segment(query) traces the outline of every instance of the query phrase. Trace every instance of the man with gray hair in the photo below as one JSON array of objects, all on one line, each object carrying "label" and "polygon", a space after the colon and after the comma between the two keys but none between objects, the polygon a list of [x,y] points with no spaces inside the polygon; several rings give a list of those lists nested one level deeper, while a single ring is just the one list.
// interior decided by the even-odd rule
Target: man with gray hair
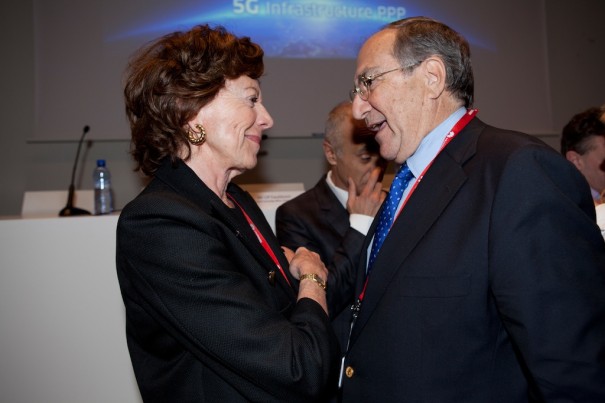
[{"label": "man with gray hair", "polygon": [[342,402],[519,402],[550,401],[605,402],[605,245],[595,221],[595,211],[586,180],[560,154],[533,136],[497,128],[480,121],[473,106],[474,83],[468,41],[443,23],[422,16],[393,22],[369,38],[359,51],[352,95],[354,118],[363,119],[375,134],[382,157],[402,165],[363,246],[353,324],[341,371]]}]

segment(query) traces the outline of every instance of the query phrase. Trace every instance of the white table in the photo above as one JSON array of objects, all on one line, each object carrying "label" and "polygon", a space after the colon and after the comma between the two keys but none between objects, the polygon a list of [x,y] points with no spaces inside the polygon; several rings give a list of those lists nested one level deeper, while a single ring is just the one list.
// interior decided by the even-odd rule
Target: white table
[{"label": "white table", "polygon": [[131,365],[126,344],[124,310],[115,268],[115,231],[118,215],[98,216],[0,220],[0,401],[7,403],[17,402],[72,403],[141,402]]},{"label": "white table", "polygon": [[[58,212],[65,204],[66,192],[32,192],[25,199],[22,218],[0,219],[0,401],[4,403],[22,402],[67,403],[141,402],[126,344],[124,308],[117,279],[115,264],[115,236],[118,214],[102,216],[57,217]],[[273,228],[276,206],[305,191],[302,184],[244,185],[254,196]],[[91,195],[83,194],[76,206],[90,209]]]}]

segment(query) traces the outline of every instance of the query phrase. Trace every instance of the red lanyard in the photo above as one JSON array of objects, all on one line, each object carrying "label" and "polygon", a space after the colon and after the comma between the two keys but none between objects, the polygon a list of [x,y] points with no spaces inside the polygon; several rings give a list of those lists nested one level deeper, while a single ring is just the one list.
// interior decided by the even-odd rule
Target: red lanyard
[{"label": "red lanyard", "polygon": [[239,208],[243,214],[251,228],[253,230],[262,246],[272,259],[285,279],[287,283],[291,286],[290,282],[273,251],[266,240],[262,234],[257,228],[251,219],[244,210],[238,202],[229,194],[227,195]]},{"label": "red lanyard", "polygon": [[[421,181],[436,157],[463,128],[474,118],[478,111],[477,109],[469,109],[459,120],[449,132],[446,136],[436,156],[431,161],[419,176],[415,183],[413,185],[411,189],[394,219],[393,224],[403,209],[403,208]],[[363,288],[358,299],[359,302],[363,301],[369,278],[369,273],[365,280]]]}]

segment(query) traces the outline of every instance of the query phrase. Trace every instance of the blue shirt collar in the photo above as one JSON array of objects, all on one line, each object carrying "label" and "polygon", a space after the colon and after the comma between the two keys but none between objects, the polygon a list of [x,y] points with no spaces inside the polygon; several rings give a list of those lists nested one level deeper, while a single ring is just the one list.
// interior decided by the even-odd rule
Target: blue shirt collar
[{"label": "blue shirt collar", "polygon": [[441,123],[427,135],[422,140],[416,151],[407,159],[407,163],[415,178],[417,178],[423,173],[425,169],[436,156],[439,152],[447,134],[462,117],[467,111],[463,106],[457,110]]}]

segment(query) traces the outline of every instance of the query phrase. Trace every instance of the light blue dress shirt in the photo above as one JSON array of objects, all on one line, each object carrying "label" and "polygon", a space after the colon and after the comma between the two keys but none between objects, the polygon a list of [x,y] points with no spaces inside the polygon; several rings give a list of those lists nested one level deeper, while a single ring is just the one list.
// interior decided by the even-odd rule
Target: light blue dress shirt
[{"label": "light blue dress shirt", "polygon": [[[452,114],[435,128],[427,135],[422,140],[415,152],[407,159],[407,163],[414,176],[404,191],[395,216],[396,218],[399,213],[405,200],[419,177],[439,153],[448,133],[454,126],[464,115],[467,111],[463,106]],[[373,239],[368,248],[367,258],[369,259],[371,248],[373,243]],[[366,268],[368,262],[366,260]]]}]

